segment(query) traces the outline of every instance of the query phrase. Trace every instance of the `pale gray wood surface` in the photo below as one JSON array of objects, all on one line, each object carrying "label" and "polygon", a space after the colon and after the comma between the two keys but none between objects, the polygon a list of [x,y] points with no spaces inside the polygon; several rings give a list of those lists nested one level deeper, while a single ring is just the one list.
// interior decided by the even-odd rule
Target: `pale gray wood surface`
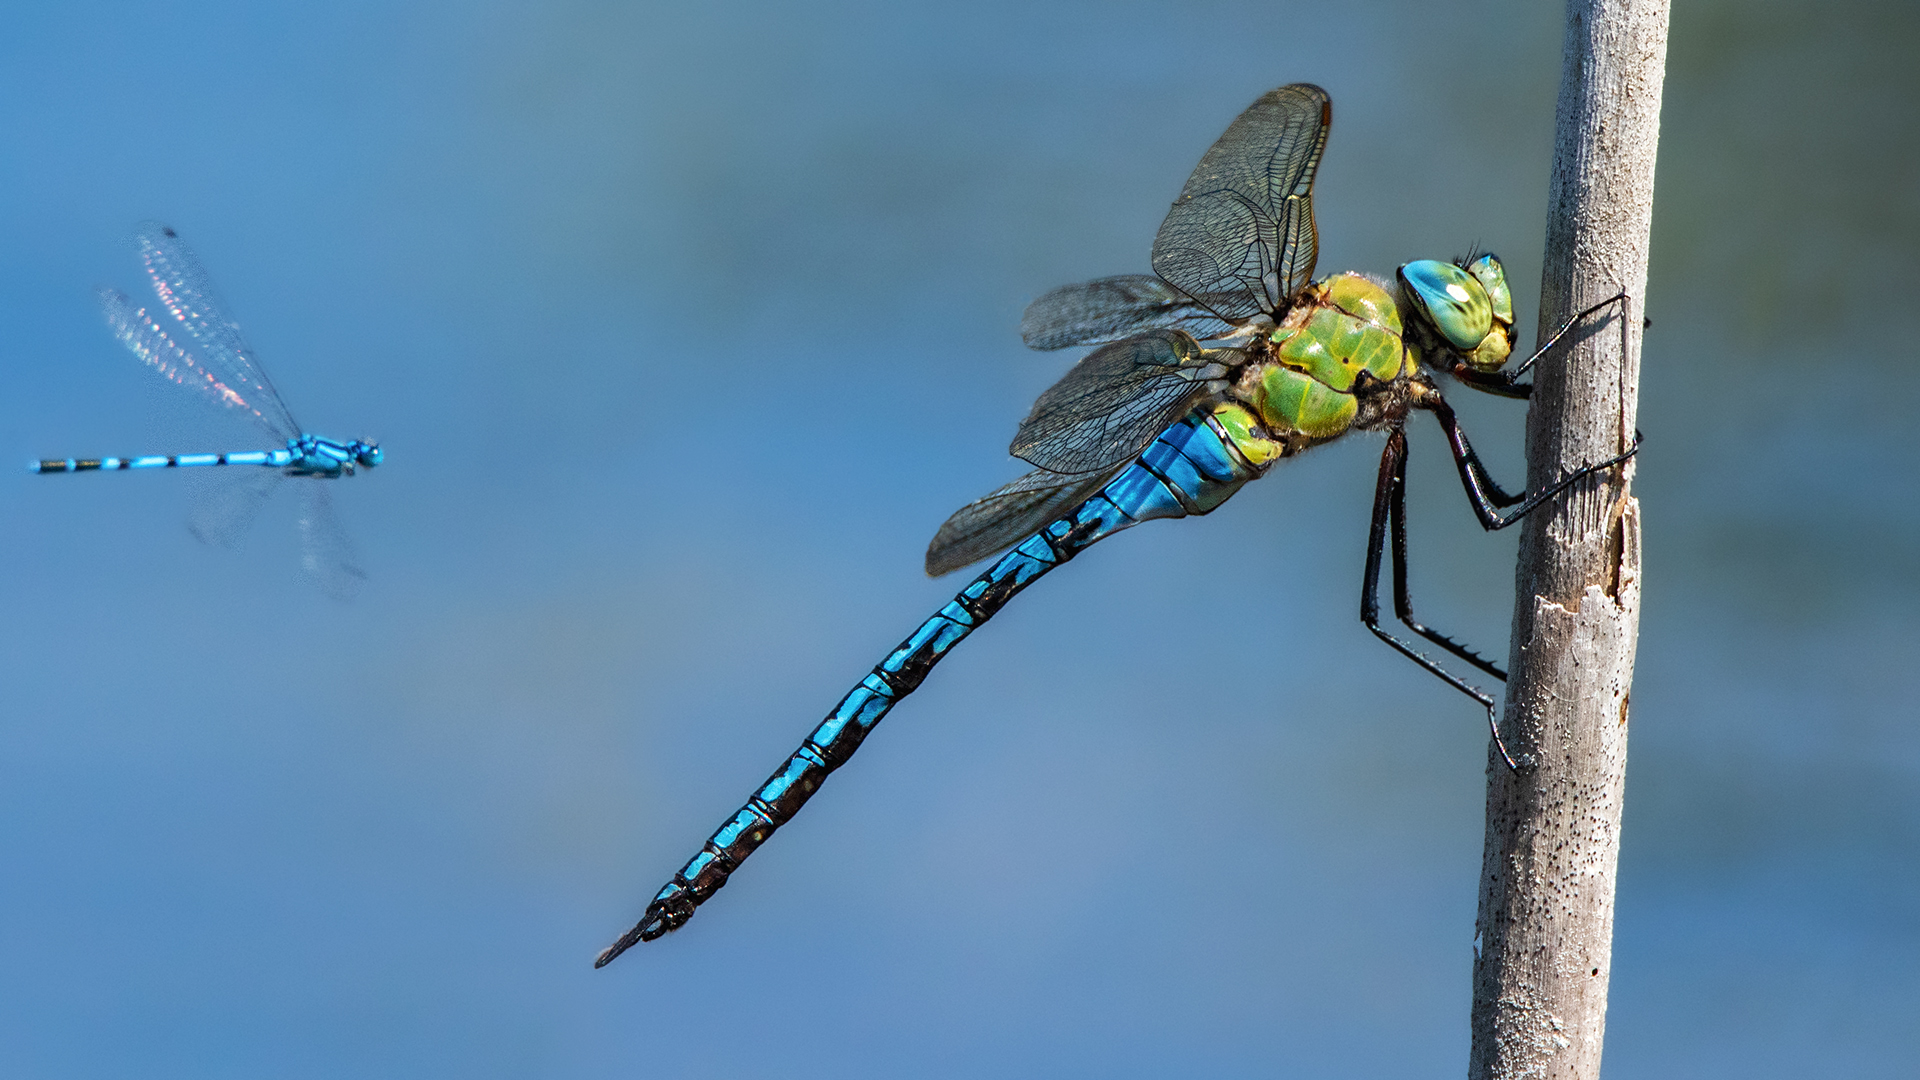
[{"label": "pale gray wood surface", "polygon": [[[1630,487],[1632,464],[1584,482],[1529,517],[1523,527],[1503,734],[1524,767],[1515,773],[1490,753],[1486,835],[1477,922],[1470,1078],[1597,1078],[1603,1048],[1628,728],[1628,705],[1641,594],[1640,518]],[[1631,302],[1588,320],[1589,331],[1539,364],[1528,424],[1529,489],[1537,489],[1578,466],[1612,457],[1629,446],[1635,427],[1640,340],[1668,19],[1667,0],[1569,0],[1540,314],[1542,340],[1575,312],[1624,289]]]}]

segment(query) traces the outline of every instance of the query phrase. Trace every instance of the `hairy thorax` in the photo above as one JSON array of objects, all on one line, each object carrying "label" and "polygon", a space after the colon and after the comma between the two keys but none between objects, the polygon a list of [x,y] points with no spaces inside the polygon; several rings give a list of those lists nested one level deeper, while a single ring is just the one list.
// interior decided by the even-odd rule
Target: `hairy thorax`
[{"label": "hairy thorax", "polygon": [[1356,273],[1332,274],[1304,291],[1267,338],[1254,342],[1229,394],[1257,417],[1262,435],[1288,456],[1356,429],[1369,430],[1391,425],[1404,418],[1415,397],[1432,387],[1420,373],[1416,352],[1405,334],[1403,315],[1390,285]]}]

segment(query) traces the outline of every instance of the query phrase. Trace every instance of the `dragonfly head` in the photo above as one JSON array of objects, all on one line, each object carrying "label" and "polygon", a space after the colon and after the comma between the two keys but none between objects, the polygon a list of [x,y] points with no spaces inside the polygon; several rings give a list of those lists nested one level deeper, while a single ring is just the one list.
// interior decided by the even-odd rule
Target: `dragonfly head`
[{"label": "dragonfly head", "polygon": [[1451,263],[1423,259],[1403,265],[1396,276],[1419,320],[1476,372],[1494,372],[1503,366],[1511,355],[1514,332],[1511,295],[1498,257],[1488,254]]},{"label": "dragonfly head", "polygon": [[348,444],[348,448],[359,465],[366,467],[372,467],[381,464],[384,454],[376,443],[356,439]]}]

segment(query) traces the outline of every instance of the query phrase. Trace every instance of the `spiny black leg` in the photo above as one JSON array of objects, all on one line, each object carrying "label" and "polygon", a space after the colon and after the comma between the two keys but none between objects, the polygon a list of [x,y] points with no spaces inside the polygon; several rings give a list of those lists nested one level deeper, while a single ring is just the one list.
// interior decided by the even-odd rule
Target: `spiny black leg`
[{"label": "spiny black leg", "polygon": [[1405,460],[1410,452],[1403,442],[1399,463],[1394,474],[1389,512],[1396,617],[1412,631],[1492,676],[1504,681],[1507,676],[1505,671],[1482,657],[1469,647],[1419,622],[1412,611],[1407,563],[1407,536],[1405,498]]},{"label": "spiny black leg", "polygon": [[[1403,496],[1407,444],[1403,427],[1396,426],[1391,432],[1381,462],[1371,523],[1361,606],[1362,623],[1378,637],[1440,679],[1478,702],[1486,709],[1491,733],[1496,745],[1509,768],[1517,770],[1519,766],[1507,749],[1498,729],[1495,700],[1451,673],[1407,643],[1389,633],[1380,626],[1377,595],[1382,558],[1386,548],[1389,527]],[[1404,594],[1404,532],[1396,529],[1399,540],[1395,554],[1396,598]],[[1448,648],[1458,648],[1448,641]]]},{"label": "spiny black leg", "polygon": [[1498,510],[1522,501],[1524,496],[1509,494],[1491,477],[1464,434],[1451,407],[1436,394],[1421,402],[1421,406],[1433,412],[1443,429],[1462,482],[1484,529],[1492,531],[1505,527]]},{"label": "spiny black leg", "polygon": [[1622,291],[1573,315],[1525,360],[1512,369],[1494,372],[1477,372],[1461,362],[1454,363],[1451,374],[1465,384],[1483,392],[1508,397],[1524,399],[1530,396],[1531,384],[1519,384],[1516,380],[1527,371],[1572,329],[1587,317],[1614,303],[1622,303],[1623,317],[1630,312],[1630,299],[1626,291]]},{"label": "spiny black leg", "polygon": [[1624,290],[1575,314],[1544,342],[1540,344],[1532,355],[1511,371],[1516,378],[1525,372],[1564,336],[1585,318],[1616,302],[1621,303],[1623,323],[1630,314],[1630,298]]},{"label": "spiny black leg", "polygon": [[[1508,494],[1491,478],[1464,435],[1451,408],[1438,394],[1425,395],[1415,406],[1433,412],[1446,435],[1463,485],[1483,528],[1490,532],[1504,529],[1581,478],[1620,464],[1633,456],[1641,444],[1642,436],[1636,431],[1632,445],[1624,452],[1604,461],[1582,467],[1537,492],[1521,496]],[[1514,507],[1504,515],[1498,511],[1505,507]]]},{"label": "spiny black leg", "polygon": [[1469,367],[1463,362],[1456,362],[1451,373],[1456,379],[1480,391],[1494,395],[1523,400],[1530,398],[1532,383],[1515,383],[1518,372],[1503,371],[1491,372],[1479,372]]}]

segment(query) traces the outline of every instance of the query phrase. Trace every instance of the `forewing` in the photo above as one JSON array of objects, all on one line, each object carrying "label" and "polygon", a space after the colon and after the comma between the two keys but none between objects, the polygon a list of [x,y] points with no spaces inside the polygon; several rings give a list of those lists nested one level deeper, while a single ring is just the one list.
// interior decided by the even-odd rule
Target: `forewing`
[{"label": "forewing", "polygon": [[330,597],[343,602],[352,600],[366,580],[355,547],[333,512],[327,487],[333,480],[309,477],[301,482],[303,501],[299,523],[303,549],[303,570]]},{"label": "forewing", "polygon": [[925,565],[928,576],[941,576],[1010,547],[1062,517],[1099,490],[1121,470],[1087,475],[1065,475],[1042,469],[1034,471],[955,512],[939,529],[928,548]]},{"label": "forewing", "polygon": [[1201,350],[1190,335],[1178,330],[1157,330],[1108,345],[1091,352],[1038,399],[1031,413],[1022,423],[1010,448],[1012,454],[1050,472],[1078,475],[1104,471],[1137,455],[1160,433],[1191,410],[1198,401],[1225,388],[1224,378],[1239,354],[1232,350]]},{"label": "forewing", "polygon": [[1330,125],[1330,100],[1324,89],[1305,83],[1281,87],[1266,94],[1240,115],[1203,157],[1157,233],[1150,262],[1157,275],[1205,303],[1223,318],[1234,322],[1281,310],[1288,299],[1310,281],[1318,252],[1310,193]]},{"label": "forewing", "polygon": [[[102,289],[102,299],[117,335],[146,360],[140,342],[156,347],[163,341],[174,348],[169,364],[190,374],[223,404],[249,412],[282,440],[298,437],[302,432],[243,338],[238,324],[218,301],[198,260],[170,227],[152,222],[142,225],[135,237],[142,259],[167,318],[146,318],[145,310],[134,311],[125,297]],[[112,297],[134,316],[130,320],[116,312]],[[169,374],[176,381],[189,381]]]},{"label": "forewing", "polygon": [[195,391],[216,405],[244,412],[278,443],[298,435],[280,426],[281,421],[256,407],[250,400],[216,375],[162,324],[163,315],[157,318],[144,308],[137,308],[125,294],[102,286],[97,291],[103,314],[114,336],[143,362],[168,380]]},{"label": "forewing", "polygon": [[1178,328],[1202,340],[1230,335],[1236,329],[1189,296],[1154,275],[1122,275],[1057,288],[1041,296],[1027,307],[1021,323],[1022,340],[1031,348],[1044,350],[1116,341],[1152,328]]}]

